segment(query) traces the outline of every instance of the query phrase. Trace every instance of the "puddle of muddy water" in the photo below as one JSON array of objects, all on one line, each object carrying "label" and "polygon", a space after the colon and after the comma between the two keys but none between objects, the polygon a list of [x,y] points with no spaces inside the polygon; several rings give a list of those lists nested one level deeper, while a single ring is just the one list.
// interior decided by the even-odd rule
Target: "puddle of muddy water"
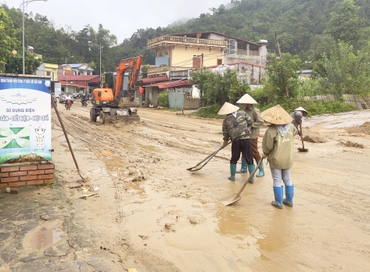
[{"label": "puddle of muddy water", "polygon": [[24,240],[24,245],[25,249],[34,251],[37,250],[43,250],[49,247],[54,245],[63,239],[64,235],[64,233],[62,229],[52,224],[48,225],[46,225],[40,226],[35,229],[27,234]]}]

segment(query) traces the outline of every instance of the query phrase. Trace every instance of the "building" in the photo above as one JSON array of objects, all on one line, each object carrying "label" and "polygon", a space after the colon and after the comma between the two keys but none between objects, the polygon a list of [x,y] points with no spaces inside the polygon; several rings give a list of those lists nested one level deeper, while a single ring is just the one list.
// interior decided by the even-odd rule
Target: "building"
[{"label": "building", "polygon": [[99,75],[58,75],[58,80],[61,84],[63,93],[64,92],[75,93],[81,92],[86,93],[91,93],[93,89],[97,88],[101,85],[99,81],[100,77]]},{"label": "building", "polygon": [[60,70],[58,74],[61,74],[66,75],[64,74],[73,75],[93,75],[94,69],[89,66],[88,64],[84,63],[78,63],[76,64],[63,64],[59,67],[59,71]]},{"label": "building", "polygon": [[45,76],[50,77],[53,82],[54,80],[54,82],[58,80],[58,65],[56,64],[47,63],[43,63],[37,68],[36,73],[36,75],[39,76]]},{"label": "building", "polygon": [[[215,32],[210,31],[206,32],[180,33],[164,35],[148,40],[147,44],[148,48],[154,50],[156,55],[154,67],[149,67],[147,73],[148,78],[158,78],[167,75],[169,83],[152,83],[145,85],[145,98],[155,105],[156,97],[160,91],[165,91],[178,92],[180,89],[184,91],[184,95],[194,98],[199,94],[192,87],[188,81],[193,70],[200,69],[211,69],[216,72],[221,72],[228,68],[236,70],[240,80],[244,79],[250,84],[260,84],[265,74],[265,67],[267,60],[267,40],[262,40],[258,43],[253,43],[246,40]],[[163,88],[166,86],[171,86],[168,88]]]},{"label": "building", "polygon": [[100,75],[93,75],[94,69],[89,66],[89,65],[85,63],[80,63],[74,64],[63,64],[59,66],[58,71],[58,80],[62,86],[62,91],[72,93],[80,92],[91,93],[92,89],[96,88],[100,86]]},{"label": "building", "polygon": [[196,32],[194,33],[181,33],[164,35],[148,40],[147,44],[149,49],[155,50],[156,57],[155,60],[155,67],[148,68],[148,77],[160,76],[169,71],[188,70],[211,67],[233,63],[244,62],[265,67],[267,59],[267,41],[261,39],[260,43],[255,43],[216,32]]}]

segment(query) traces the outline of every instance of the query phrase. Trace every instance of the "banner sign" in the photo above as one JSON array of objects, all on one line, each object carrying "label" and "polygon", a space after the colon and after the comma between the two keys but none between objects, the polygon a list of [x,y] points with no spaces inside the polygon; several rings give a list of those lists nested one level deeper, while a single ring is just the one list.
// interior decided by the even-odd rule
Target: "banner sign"
[{"label": "banner sign", "polygon": [[0,164],[12,160],[20,160],[27,161],[40,160],[40,157],[46,160],[51,160],[51,101],[50,88],[51,82],[49,78],[16,75],[14,76],[0,76]]}]

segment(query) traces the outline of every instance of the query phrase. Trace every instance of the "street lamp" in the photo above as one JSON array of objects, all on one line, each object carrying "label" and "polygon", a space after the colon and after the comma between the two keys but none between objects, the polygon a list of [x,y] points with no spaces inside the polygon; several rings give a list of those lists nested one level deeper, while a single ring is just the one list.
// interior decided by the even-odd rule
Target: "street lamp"
[{"label": "street lamp", "polygon": [[101,67],[102,69],[101,64],[101,56],[102,50],[104,47],[105,46],[101,46],[101,42],[98,44],[100,45],[96,44],[92,43],[94,42],[88,41],[89,46],[90,45],[94,45],[99,47],[100,52],[99,61],[100,62],[99,66],[100,70],[99,74],[100,78],[100,83],[101,81]]},{"label": "street lamp", "polygon": [[25,35],[24,18],[25,8],[25,4],[32,3],[30,2],[42,1],[46,2],[49,0],[26,0],[28,1],[23,0],[22,4],[20,5],[20,9],[22,6],[22,50],[23,68],[23,76],[25,73]]}]

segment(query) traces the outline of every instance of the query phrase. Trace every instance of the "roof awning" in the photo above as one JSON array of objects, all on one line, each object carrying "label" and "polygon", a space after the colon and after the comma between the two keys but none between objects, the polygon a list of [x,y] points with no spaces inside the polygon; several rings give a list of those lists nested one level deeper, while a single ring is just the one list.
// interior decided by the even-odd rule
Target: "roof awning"
[{"label": "roof awning", "polygon": [[155,77],[143,78],[139,80],[138,81],[138,82],[148,84],[146,83],[151,83],[163,81],[167,81],[168,80],[167,76],[158,76],[160,77]]}]

